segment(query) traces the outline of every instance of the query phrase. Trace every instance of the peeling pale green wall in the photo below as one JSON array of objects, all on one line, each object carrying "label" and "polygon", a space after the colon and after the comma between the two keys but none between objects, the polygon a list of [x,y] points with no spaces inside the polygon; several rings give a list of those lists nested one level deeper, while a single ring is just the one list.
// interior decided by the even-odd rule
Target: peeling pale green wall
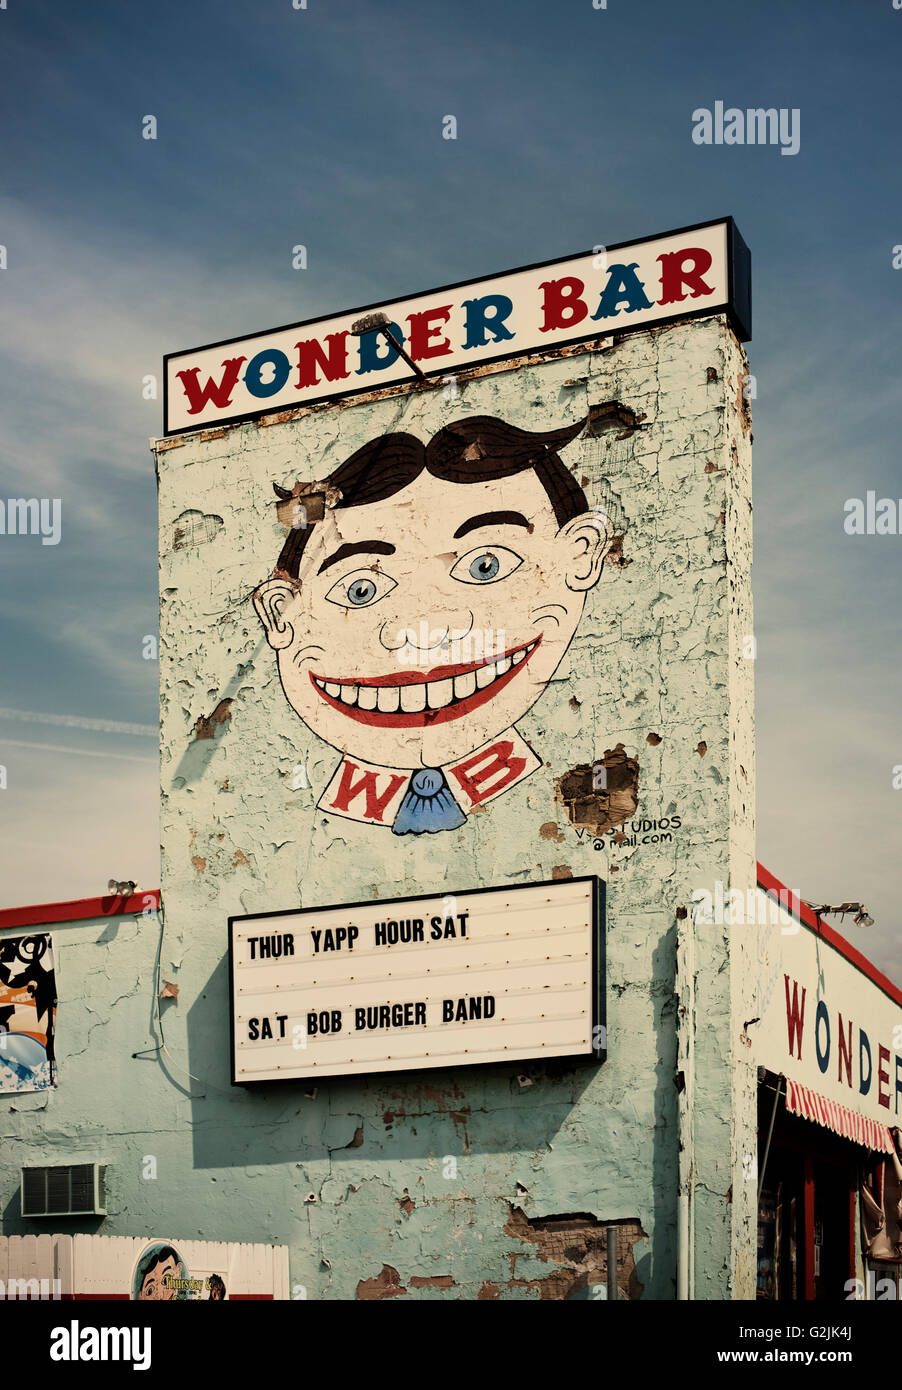
[{"label": "peeling pale green wall", "polygon": [[[746,974],[741,940],[729,952],[724,930],[676,920],[696,888],[754,883],[753,663],[741,654],[751,623],[750,432],[740,390],[746,359],[720,316],[630,335],[605,347],[476,377],[453,400],[440,388],[312,410],[271,426],[252,423],[166,442],[160,448],[163,976],[180,984],[179,1002],[163,1006],[167,1057],[132,1061],[131,1053],[151,1044],[156,924],[144,921],[53,928],[59,952],[61,1086],[52,1096],[5,1103],[6,1163],[94,1158],[110,1162],[111,1210],[103,1232],[289,1244],[292,1282],[313,1298],[355,1298],[358,1284],[391,1266],[410,1298],[538,1297],[556,1265],[505,1229],[516,1206],[530,1218],[583,1212],[604,1221],[638,1219],[646,1235],[632,1251],[645,1298],[674,1297],[678,1168],[676,944],[695,930],[695,1009],[684,1018],[695,1044],[693,1214],[697,1297],[752,1296],[754,1273],[754,1182],[743,1181],[743,1156],[755,1149],[754,1075],[740,1038]],[[271,484],[323,476],[375,434],[404,429],[425,440],[453,419],[488,413],[535,431],[566,423],[614,399],[644,418],[636,431],[580,438],[563,453],[594,504],[598,481],[607,477],[626,514],[625,567],[591,591],[576,639],[551,685],[518,728],[548,764],[454,833],[402,838],[314,810],[337,758],[291,715],[248,595],[271,570],[283,536],[271,506]],[[313,1100],[305,1084],[287,1082],[253,1091],[230,1087],[226,918],[234,914],[551,878],[596,873],[607,881],[608,1059],[598,1070],[553,1063],[322,1082]],[[555,798],[555,778],[620,743],[640,764],[637,819],[682,818],[670,842],[594,849],[591,834],[579,839]],[[195,723],[227,698],[233,703],[213,739],[194,740]],[[197,525],[173,548],[187,510],[222,520]],[[158,1180],[141,1179],[141,1155],[158,1155]],[[303,762],[310,788],[291,788],[296,764]],[[420,1287],[410,1281],[444,1276],[442,1285]]]}]

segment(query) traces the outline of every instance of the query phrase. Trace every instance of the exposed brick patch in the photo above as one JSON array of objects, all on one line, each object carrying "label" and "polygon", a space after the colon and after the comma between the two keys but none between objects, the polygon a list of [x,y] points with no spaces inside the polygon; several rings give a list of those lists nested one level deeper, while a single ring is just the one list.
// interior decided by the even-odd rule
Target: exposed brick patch
[{"label": "exposed brick patch", "polygon": [[409,1280],[411,1288],[425,1288],[429,1287],[446,1289],[456,1287],[455,1280],[449,1275],[427,1277],[413,1276]]},{"label": "exposed brick patch", "polygon": [[223,529],[224,523],[222,517],[215,515],[205,515],[195,510],[188,510],[180,515],[175,521],[172,538],[172,549],[176,550],[193,548],[211,541]]},{"label": "exposed brick patch", "polygon": [[[638,801],[639,762],[627,754],[622,744],[618,743],[614,749],[605,751],[603,758],[596,765],[581,764],[563,774],[557,781],[557,799],[566,807],[570,823],[576,828],[587,828],[595,836],[610,828],[622,824],[636,812]],[[595,773],[600,764],[604,771],[603,779]]]},{"label": "exposed brick patch", "polygon": [[196,722],[194,729],[196,740],[213,739],[215,736],[216,726],[225,724],[230,720],[232,699],[228,698],[220,701],[209,717],[201,715]]},{"label": "exposed brick patch", "polygon": [[589,405],[586,433],[589,437],[597,437],[609,431],[616,430],[616,439],[621,440],[631,436],[645,418],[645,414],[638,414],[631,408],[617,401]]},{"label": "exposed brick patch", "polygon": [[356,1292],[358,1301],[380,1301],[402,1295],[406,1295],[407,1289],[401,1285],[398,1271],[391,1266],[383,1265],[381,1272],[377,1277],[358,1281]]},{"label": "exposed brick patch", "polygon": [[607,1279],[607,1224],[617,1225],[618,1234],[618,1283],[621,1293],[633,1300],[640,1298],[643,1288],[636,1275],[633,1247],[636,1241],[647,1237],[638,1220],[608,1222],[583,1213],[530,1218],[518,1207],[512,1205],[510,1218],[504,1228],[505,1233],[536,1247],[536,1257],[560,1266],[542,1279],[521,1279],[516,1276],[516,1262],[523,1257],[523,1252],[510,1252],[511,1277],[506,1286],[538,1289],[541,1300],[566,1300],[577,1292]]}]

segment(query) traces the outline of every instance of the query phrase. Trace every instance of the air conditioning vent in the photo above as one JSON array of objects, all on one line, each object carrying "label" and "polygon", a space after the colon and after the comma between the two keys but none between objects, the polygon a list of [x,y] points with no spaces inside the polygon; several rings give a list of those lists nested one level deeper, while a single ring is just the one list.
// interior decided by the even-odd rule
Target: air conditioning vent
[{"label": "air conditioning vent", "polygon": [[92,1215],[105,1215],[105,1167],[98,1164],[81,1164],[23,1168],[21,1172],[21,1198],[22,1216],[29,1217]]}]

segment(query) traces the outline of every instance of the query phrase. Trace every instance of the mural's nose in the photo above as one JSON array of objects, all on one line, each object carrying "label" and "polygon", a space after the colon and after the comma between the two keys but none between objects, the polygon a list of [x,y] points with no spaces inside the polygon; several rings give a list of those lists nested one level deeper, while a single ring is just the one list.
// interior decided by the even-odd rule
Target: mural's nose
[{"label": "mural's nose", "polygon": [[386,621],[380,630],[379,641],[391,653],[408,655],[413,662],[428,656],[435,657],[450,647],[452,643],[461,641],[471,633],[473,625],[473,614],[468,610],[451,613],[429,614],[412,622],[399,618],[393,621]]}]

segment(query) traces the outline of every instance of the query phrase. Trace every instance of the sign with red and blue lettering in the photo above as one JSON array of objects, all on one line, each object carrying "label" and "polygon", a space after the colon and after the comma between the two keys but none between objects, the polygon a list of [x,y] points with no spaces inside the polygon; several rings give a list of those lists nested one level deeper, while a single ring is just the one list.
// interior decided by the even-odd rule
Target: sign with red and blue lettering
[{"label": "sign with red and blue lettering", "polygon": [[[453,377],[476,367],[686,318],[726,313],[741,341],[751,338],[750,252],[731,219],[723,219],[637,241],[595,247],[589,252],[435,290],[398,301],[390,301],[166,356],[164,366],[164,431],[168,435],[274,414],[331,399],[409,385],[416,379]],[[379,327],[360,323],[364,314],[379,318]]]}]

